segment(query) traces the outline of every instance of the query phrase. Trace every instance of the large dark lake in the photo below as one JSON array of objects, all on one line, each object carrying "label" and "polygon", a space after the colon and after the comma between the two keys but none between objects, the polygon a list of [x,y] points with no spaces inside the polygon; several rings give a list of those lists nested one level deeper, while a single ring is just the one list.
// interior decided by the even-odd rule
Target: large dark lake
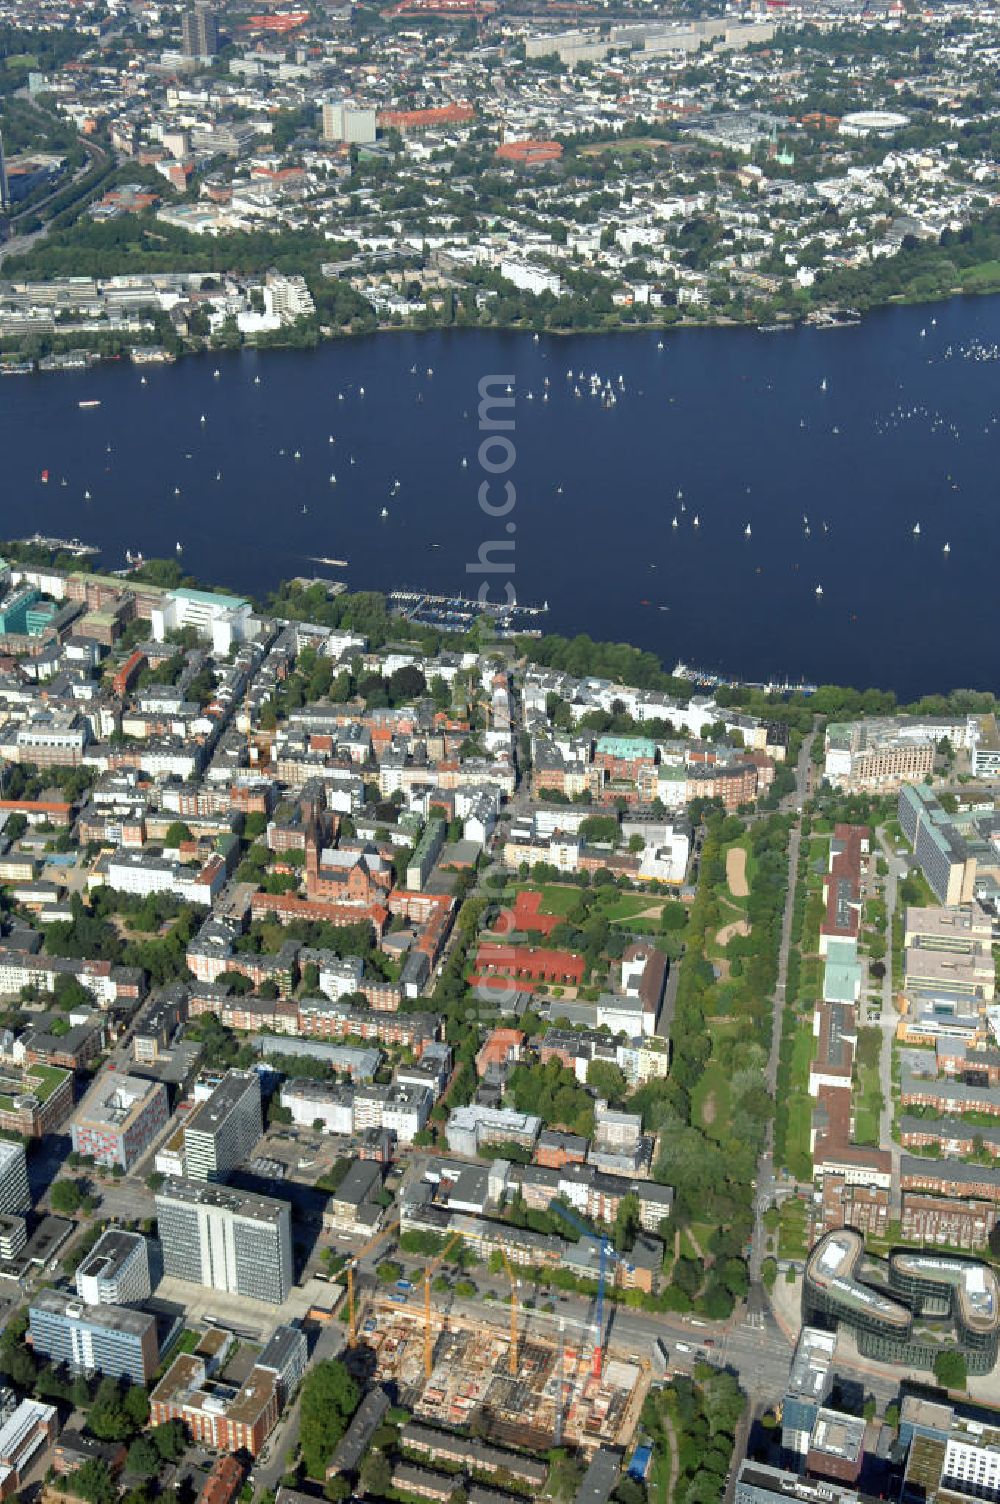
[{"label": "large dark lake", "polygon": [[[1000,516],[1000,298],[878,312],[853,329],[769,334],[731,329],[638,334],[563,339],[484,333],[381,336],[319,349],[186,359],[171,367],[104,366],[91,372],[0,379],[0,535],[76,535],[102,548],[104,567],[121,568],[126,550],[169,556],[180,542],[186,567],[205,580],[260,594],[290,575],[319,573],[347,579],[353,589],[411,586],[445,592],[476,591],[482,577],[466,572],[485,542],[513,541],[513,580],[521,602],[549,602],[545,629],[629,641],[658,652],[670,669],[677,659],[750,679],[790,678],[892,687],[905,697],[960,686],[995,688],[1000,619],[998,520]],[[486,474],[479,463],[478,388],[491,375],[514,387],[513,468],[488,493],[496,501],[504,478],[516,487],[516,504],[504,519],[485,517],[476,497]],[[349,561],[346,569],[312,562],[323,557]],[[490,577],[498,594],[507,571]]]}]

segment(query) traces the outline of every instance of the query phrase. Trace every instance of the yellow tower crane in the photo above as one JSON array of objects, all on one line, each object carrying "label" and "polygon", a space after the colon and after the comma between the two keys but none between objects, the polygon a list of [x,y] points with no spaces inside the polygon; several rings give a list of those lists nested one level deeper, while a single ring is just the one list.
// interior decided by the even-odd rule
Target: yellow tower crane
[{"label": "yellow tower crane", "polygon": [[518,1314],[517,1291],[518,1283],[508,1254],[504,1246],[500,1244],[500,1253],[511,1285],[510,1313],[509,1370],[512,1376],[516,1375],[518,1368],[518,1327],[517,1322]]},{"label": "yellow tower crane", "polygon": [[348,1336],[348,1346],[353,1349],[357,1344],[357,1331],[354,1278],[355,1269],[361,1260],[395,1231],[399,1229],[399,1222],[397,1218],[388,1224],[349,1259],[347,1266]]},{"label": "yellow tower crane", "polygon": [[431,1279],[434,1273],[446,1259],[455,1244],[461,1241],[461,1233],[455,1232],[450,1237],[439,1254],[427,1265],[424,1275],[424,1364],[425,1378],[430,1379],[433,1369],[433,1346],[431,1332]]}]

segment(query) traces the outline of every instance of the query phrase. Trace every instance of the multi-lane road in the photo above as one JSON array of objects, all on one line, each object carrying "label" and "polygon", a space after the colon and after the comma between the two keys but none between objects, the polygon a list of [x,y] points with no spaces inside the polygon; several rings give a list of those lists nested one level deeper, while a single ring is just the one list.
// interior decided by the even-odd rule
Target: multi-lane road
[{"label": "multi-lane road", "polygon": [[[651,1360],[654,1341],[660,1337],[669,1350],[671,1370],[689,1371],[701,1357],[737,1372],[745,1388],[765,1393],[770,1400],[784,1391],[793,1347],[767,1310],[755,1316],[740,1308],[728,1322],[718,1322],[676,1313],[658,1313],[616,1305],[606,1309],[605,1339],[609,1352],[638,1361]],[[550,1340],[556,1337],[561,1322],[568,1332],[585,1333],[588,1342],[593,1341],[594,1309],[591,1299],[573,1294],[553,1294],[530,1308],[522,1298],[519,1313],[520,1335],[535,1333]],[[470,1272],[479,1294],[469,1300],[444,1291],[431,1296],[435,1310],[442,1314],[455,1313],[470,1321],[481,1321],[506,1333],[509,1327],[508,1285],[504,1275],[492,1276],[480,1267]],[[423,1302],[419,1282],[410,1297],[410,1305],[415,1311]],[[418,1282],[422,1266],[407,1267],[410,1277]],[[482,1299],[487,1290],[492,1298]]]}]

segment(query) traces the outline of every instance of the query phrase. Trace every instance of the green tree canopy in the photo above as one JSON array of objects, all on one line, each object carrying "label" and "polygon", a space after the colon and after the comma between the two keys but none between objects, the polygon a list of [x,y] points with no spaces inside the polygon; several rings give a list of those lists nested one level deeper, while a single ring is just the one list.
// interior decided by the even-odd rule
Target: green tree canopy
[{"label": "green tree canopy", "polygon": [[149,1477],[158,1472],[161,1461],[160,1455],[153,1441],[144,1435],[140,1435],[130,1445],[127,1457],[127,1466],[128,1470],[142,1477]]},{"label": "green tree canopy", "polygon": [[599,1096],[616,1106],[621,1104],[626,1095],[627,1085],[624,1074],[618,1066],[608,1061],[592,1059],[587,1068],[587,1084],[595,1090]]},{"label": "green tree canopy", "polygon": [[938,1354],[934,1362],[934,1374],[939,1384],[948,1389],[965,1389],[967,1382],[967,1366],[965,1356],[957,1349],[949,1349]]},{"label": "green tree canopy", "polygon": [[107,1466],[102,1460],[90,1459],[73,1474],[73,1491],[76,1496],[85,1500],[89,1504],[116,1504],[118,1497],[118,1489]]},{"label": "green tree canopy", "polygon": [[300,1421],[300,1445],[307,1472],[313,1478],[324,1479],[326,1465],[360,1399],[360,1392],[343,1363],[333,1358],[315,1365],[307,1372],[301,1392]]},{"label": "green tree canopy", "polygon": [[72,1215],[79,1210],[84,1203],[85,1197],[76,1180],[64,1179],[55,1182],[50,1193],[50,1199],[53,1210],[61,1215]]}]

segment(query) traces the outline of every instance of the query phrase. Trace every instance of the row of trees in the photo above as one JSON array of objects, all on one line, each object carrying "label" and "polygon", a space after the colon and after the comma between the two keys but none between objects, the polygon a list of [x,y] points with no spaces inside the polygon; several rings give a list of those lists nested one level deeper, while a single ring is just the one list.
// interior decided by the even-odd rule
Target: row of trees
[{"label": "row of trees", "polygon": [[44,776],[35,765],[28,763],[15,763],[8,765],[5,773],[4,796],[6,800],[38,800],[46,788],[57,787],[67,802],[79,802],[91,787],[96,775],[90,768],[59,767],[45,768]]},{"label": "row of trees", "polygon": [[[788,821],[777,814],[756,823],[749,835],[752,888],[745,905],[752,932],[741,942],[738,975],[720,983],[708,958],[708,947],[721,919],[717,896],[726,885],[724,850],[743,824],[714,810],[708,814],[698,893],[690,911],[686,951],[677,991],[673,1028],[673,1059],[669,1081],[651,1083],[637,1094],[646,1122],[660,1129],[660,1153],[653,1173],[676,1190],[673,1219],[682,1224],[696,1221],[713,1225],[706,1250],[714,1260],[708,1272],[676,1269],[676,1304],[692,1303],[713,1318],[725,1317],[748,1288],[743,1250],[752,1230],[752,1187],[758,1154],[773,1107],[764,1074],[786,881]],[[706,1127],[692,1109],[708,1066],[727,1089],[716,1094],[714,1119]],[[723,1033],[712,1028],[721,1012],[734,1021]]]},{"label": "row of trees", "polygon": [[437,629],[409,622],[392,614],[386,596],[375,591],[344,593],[330,600],[323,585],[302,586],[295,582],[284,581],[268,599],[265,607],[271,613],[290,620],[313,622],[340,631],[354,632],[367,637],[373,650],[390,641],[406,640],[417,643],[430,653],[439,651],[446,638],[452,646],[465,646],[465,639],[460,635],[443,633]]},{"label": "row of trees", "polygon": [[664,672],[661,662],[654,653],[623,643],[596,641],[586,634],[579,634],[572,639],[556,634],[549,634],[537,639],[517,638],[518,651],[533,663],[579,677],[595,676],[646,689],[663,691],[686,703],[695,689],[689,681],[676,679]]},{"label": "row of trees", "polygon": [[11,94],[24,87],[26,66],[45,71],[56,71],[83,50],[89,39],[72,28],[54,29],[37,29],[5,24],[0,27],[0,95]]},{"label": "row of trees", "polygon": [[[306,648],[299,654],[294,671],[279,685],[274,707],[276,717],[323,699],[342,704],[359,696],[369,709],[411,704],[428,693],[429,687],[421,670],[414,665],[404,665],[385,678],[377,672],[361,673],[358,664],[334,674],[332,660],[327,656],[320,656],[313,648]],[[437,688],[430,689],[433,698],[444,708],[451,702],[450,692],[442,680],[437,680]]]},{"label": "row of trees", "polygon": [[183,1455],[186,1445],[184,1429],[180,1422],[173,1421],[152,1428],[135,1437],[128,1449],[126,1467],[129,1472],[149,1481],[130,1490],[123,1496],[111,1470],[102,1459],[90,1459],[69,1478],[56,1479],[55,1487],[91,1504],[149,1504],[160,1492],[153,1481],[165,1463],[176,1463]]},{"label": "row of trees", "polygon": [[328,1360],[313,1364],[309,1369],[302,1386],[300,1405],[300,1449],[308,1476],[320,1480],[324,1480],[326,1467],[360,1401],[360,1390],[343,1363],[338,1360]]},{"label": "row of trees", "polygon": [[304,230],[274,234],[268,231],[238,232],[205,238],[158,220],[152,212],[105,221],[86,220],[56,233],[6,264],[15,274],[48,279],[75,276],[103,277],[124,272],[187,271],[254,276],[274,267],[280,271],[321,275],[322,263],[351,254],[354,245],[330,242],[318,231]]},{"label": "row of trees", "polygon": [[706,1364],[697,1366],[693,1379],[679,1374],[666,1386],[652,1389],[643,1405],[642,1420],[664,1462],[668,1462],[676,1444],[677,1483],[670,1504],[715,1504],[724,1497],[737,1432],[745,1398],[734,1375]]}]

